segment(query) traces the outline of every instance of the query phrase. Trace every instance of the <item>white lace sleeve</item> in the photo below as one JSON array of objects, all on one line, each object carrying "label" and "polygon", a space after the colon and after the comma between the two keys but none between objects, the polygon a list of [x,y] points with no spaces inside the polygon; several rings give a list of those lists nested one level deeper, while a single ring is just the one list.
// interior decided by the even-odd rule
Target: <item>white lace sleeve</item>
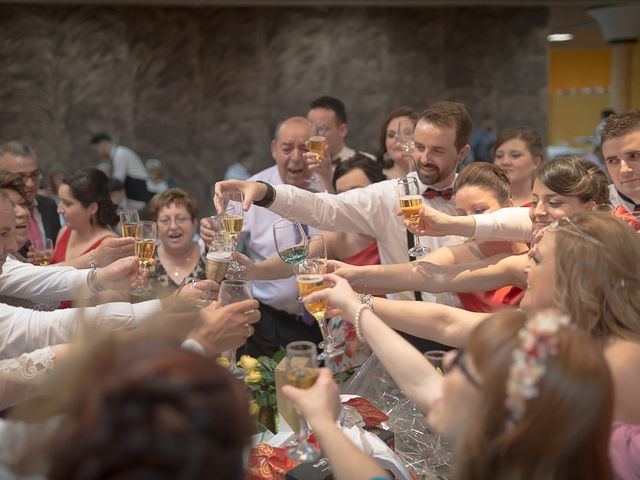
[{"label": "white lace sleeve", "polygon": [[0,409],[6,408],[19,402],[32,393],[40,380],[46,373],[53,369],[54,365],[55,354],[49,346],[32,352],[23,354],[19,357],[4,360],[0,360]]}]

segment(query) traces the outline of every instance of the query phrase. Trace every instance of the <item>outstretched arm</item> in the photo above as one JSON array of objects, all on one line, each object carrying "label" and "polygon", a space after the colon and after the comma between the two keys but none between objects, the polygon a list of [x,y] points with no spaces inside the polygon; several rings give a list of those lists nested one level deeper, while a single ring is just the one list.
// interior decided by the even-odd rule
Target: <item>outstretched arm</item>
[{"label": "outstretched arm", "polygon": [[392,328],[423,338],[454,347],[461,347],[466,344],[469,334],[477,324],[488,318],[492,314],[471,312],[462,309],[435,303],[408,301],[399,301],[382,298],[373,298],[373,304],[376,315]]},{"label": "outstretched arm", "polygon": [[324,368],[319,370],[319,375],[314,385],[308,390],[299,389],[289,385],[283,387],[283,394],[295,403],[308,422],[328,459],[335,477],[339,480],[369,480],[373,478],[388,478],[387,474],[373,459],[357,448],[341,430],[335,422],[340,408],[339,392],[329,369]]},{"label": "outstretched arm", "polygon": [[[441,395],[442,377],[417,349],[413,347],[374,313],[365,308],[361,313],[360,324],[360,331],[364,338],[387,370],[407,396],[423,410],[428,410],[435,399]],[[326,300],[335,307],[340,309],[344,318],[348,321],[353,322],[357,311],[361,305],[347,281],[335,275],[330,274],[324,277],[329,281],[335,283],[334,287],[323,289],[305,297],[305,303],[312,303],[321,300]]]},{"label": "outstretched arm", "polygon": [[418,261],[407,264],[368,266],[359,268],[344,266],[337,269],[335,273],[349,280],[357,290],[375,293],[389,293],[408,290],[416,290],[434,293],[486,291],[508,285],[525,286],[526,277],[521,270],[526,264],[526,255],[511,255],[504,253],[471,263],[459,265],[439,265],[426,261]]}]

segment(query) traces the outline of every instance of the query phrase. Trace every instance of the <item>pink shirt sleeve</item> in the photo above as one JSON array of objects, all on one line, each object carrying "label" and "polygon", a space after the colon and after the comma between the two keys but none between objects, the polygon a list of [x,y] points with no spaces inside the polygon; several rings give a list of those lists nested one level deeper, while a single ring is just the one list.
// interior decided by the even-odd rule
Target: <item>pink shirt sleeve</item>
[{"label": "pink shirt sleeve", "polygon": [[636,479],[640,478],[640,425],[628,424],[617,422],[613,422],[609,447],[610,456],[615,475],[617,479],[624,480]]}]

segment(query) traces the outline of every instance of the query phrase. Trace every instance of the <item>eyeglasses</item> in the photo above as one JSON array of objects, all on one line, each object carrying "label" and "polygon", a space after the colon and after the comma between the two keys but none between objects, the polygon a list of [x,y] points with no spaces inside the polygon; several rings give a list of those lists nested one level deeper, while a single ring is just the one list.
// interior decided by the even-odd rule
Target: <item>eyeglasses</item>
[{"label": "eyeglasses", "polygon": [[192,222],[192,217],[176,217],[174,218],[162,218],[157,220],[158,225],[165,227],[170,226],[173,220],[176,224],[181,225],[186,225]]},{"label": "eyeglasses", "polygon": [[601,248],[605,248],[604,244],[595,238],[581,230],[569,217],[564,217],[550,224],[547,228],[547,230],[552,231],[563,231],[577,236]]},{"label": "eyeglasses", "polygon": [[450,371],[454,368],[458,367],[465,378],[474,386],[478,388],[480,386],[479,382],[471,373],[467,367],[464,358],[464,349],[460,349],[455,351],[453,358],[451,360],[447,370]]},{"label": "eyeglasses", "polygon": [[43,177],[43,173],[41,169],[37,169],[33,171],[26,173],[18,173],[25,183],[29,180],[31,180],[35,182],[39,182]]}]

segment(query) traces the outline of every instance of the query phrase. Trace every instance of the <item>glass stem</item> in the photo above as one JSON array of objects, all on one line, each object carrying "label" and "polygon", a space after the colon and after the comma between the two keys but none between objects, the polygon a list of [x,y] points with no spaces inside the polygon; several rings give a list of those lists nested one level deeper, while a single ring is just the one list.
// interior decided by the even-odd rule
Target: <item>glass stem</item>
[{"label": "glass stem", "polygon": [[231,350],[229,356],[230,366],[230,370],[232,371],[236,371],[237,369],[237,358],[236,349],[232,349],[234,350]]},{"label": "glass stem", "polygon": [[308,438],[310,434],[309,427],[305,417],[300,413],[298,413],[299,422],[298,439],[300,443],[306,443]]},{"label": "glass stem", "polygon": [[415,246],[417,247],[421,247],[420,238],[420,236],[416,235],[414,235],[415,242]]},{"label": "glass stem", "polygon": [[325,352],[329,353],[333,351],[334,347],[333,338],[330,332],[324,315],[316,319],[320,327],[322,336],[324,340]]}]

